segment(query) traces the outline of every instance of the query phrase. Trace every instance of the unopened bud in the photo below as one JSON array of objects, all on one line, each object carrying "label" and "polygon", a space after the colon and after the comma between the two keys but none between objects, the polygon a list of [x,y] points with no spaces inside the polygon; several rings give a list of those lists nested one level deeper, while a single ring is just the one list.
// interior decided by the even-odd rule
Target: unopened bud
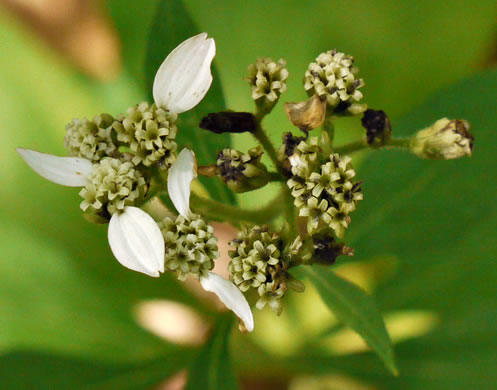
[{"label": "unopened bud", "polygon": [[263,154],[262,147],[261,146],[250,149],[247,154],[236,150],[228,148],[220,152],[217,159],[218,174],[232,191],[240,193],[250,191],[262,187],[268,183],[267,168],[260,161]]},{"label": "unopened bud", "polygon": [[316,93],[306,101],[293,103],[285,103],[285,111],[290,121],[297,127],[305,133],[318,127],[321,126],[324,121],[326,112],[326,98],[321,98]]},{"label": "unopened bud", "polygon": [[208,130],[217,134],[226,133],[240,133],[247,132],[254,133],[257,127],[257,123],[253,114],[246,112],[236,112],[224,111],[226,112],[211,113],[201,119],[199,127],[203,129]]},{"label": "unopened bud", "polygon": [[385,145],[386,141],[391,138],[392,130],[390,122],[388,117],[383,110],[377,110],[369,109],[364,112],[363,117],[361,121],[363,126],[366,130],[367,144],[373,146],[381,146]]},{"label": "unopened bud", "polygon": [[466,156],[471,156],[474,145],[474,138],[469,131],[470,125],[467,121],[458,119],[450,120],[446,118],[442,118],[429,127],[418,132],[411,140],[410,145],[410,149],[412,153],[420,157],[430,159],[454,159]]}]

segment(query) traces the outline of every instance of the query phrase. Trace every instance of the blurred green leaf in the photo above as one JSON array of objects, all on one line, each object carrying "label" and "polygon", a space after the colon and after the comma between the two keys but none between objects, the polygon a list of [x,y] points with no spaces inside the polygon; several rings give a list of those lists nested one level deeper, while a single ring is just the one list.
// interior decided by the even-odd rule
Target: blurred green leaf
[{"label": "blurred green leaf", "polygon": [[[375,298],[383,313],[393,310],[426,310],[438,315],[440,324],[429,333],[396,346],[396,358],[400,373],[398,379],[383,376],[377,363],[368,355],[339,358],[314,355],[292,361],[298,368],[326,374],[331,368],[341,369],[373,382],[381,388],[396,389],[493,389],[497,380],[496,362],[497,298],[495,291],[497,247],[495,243],[497,212],[495,193],[497,150],[496,134],[497,124],[497,69],[477,75],[440,92],[394,125],[395,135],[408,135],[444,116],[469,120],[476,140],[475,150],[471,158],[449,161],[430,161],[420,160],[406,153],[392,151],[372,152],[365,161],[358,175],[363,180],[364,200],[354,216],[347,241],[355,246],[357,259],[395,253],[399,260],[399,274],[375,292]],[[320,363],[303,367],[308,360]]]},{"label": "blurred green leaf", "polygon": [[[125,71],[131,76],[130,78],[139,89],[141,94],[141,99],[146,99],[149,95],[148,91],[152,89],[152,84],[148,85],[145,75],[144,69],[146,49],[150,29],[156,11],[157,5],[157,1],[116,0],[106,0],[104,1],[120,39],[121,51]],[[134,102],[128,102],[129,107]]]},{"label": "blurred green leaf", "polygon": [[[214,65],[212,69],[213,77],[213,83],[204,99],[193,109],[180,115],[178,121],[178,130],[177,141],[180,147],[188,146],[194,149],[199,165],[205,165],[215,163],[219,150],[230,146],[231,140],[230,134],[214,134],[198,127],[201,118],[209,113],[221,111],[226,109],[219,76]],[[184,7],[183,2],[179,0],[175,1],[160,0],[152,27],[150,31],[146,57],[146,65],[145,70],[151,96],[154,77],[161,64],[169,53],[179,44],[188,38],[197,34],[198,30]],[[221,201],[234,204],[235,200],[233,193],[217,178],[211,178],[199,177],[200,181],[205,186],[212,198]]]},{"label": "blurred green leaf", "polygon": [[219,319],[218,324],[207,343],[200,352],[189,372],[189,380],[186,389],[191,390],[203,389],[210,390],[234,390],[238,389],[237,381],[233,371],[229,350],[229,342],[233,320],[232,315]]},{"label": "blurred green leaf", "polygon": [[37,352],[20,351],[10,353],[0,358],[0,376],[2,380],[2,388],[13,390],[29,389],[34,390],[65,390],[69,389],[106,390],[116,389],[125,390],[141,390],[150,388],[182,368],[185,363],[185,358],[192,354],[178,351],[174,353],[174,360],[171,355],[166,359],[149,362],[147,364],[122,366],[108,365],[68,357]]},{"label": "blurred green leaf", "polygon": [[384,362],[387,368],[395,375],[397,374],[391,342],[382,317],[377,309],[373,298],[356,285],[338,276],[328,268],[323,266],[314,266],[300,268],[298,273],[310,279],[318,291],[323,300],[339,321],[351,328],[361,336],[366,342],[378,355]]}]

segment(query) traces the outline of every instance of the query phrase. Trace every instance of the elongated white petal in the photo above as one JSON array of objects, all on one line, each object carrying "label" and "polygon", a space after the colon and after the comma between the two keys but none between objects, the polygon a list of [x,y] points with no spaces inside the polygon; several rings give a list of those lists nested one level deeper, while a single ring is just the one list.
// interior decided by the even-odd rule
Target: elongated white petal
[{"label": "elongated white petal", "polygon": [[212,272],[209,272],[207,277],[204,277],[200,279],[201,284],[204,290],[215,293],[224,304],[230,309],[244,322],[245,326],[249,332],[253,331],[254,325],[253,315],[249,305],[245,297],[239,289],[231,282]]},{"label": "elongated white petal", "polygon": [[122,214],[114,213],[110,221],[108,231],[108,238],[111,249],[117,260],[124,266],[132,270],[144,273],[154,277],[158,277],[160,272],[164,272],[165,243],[159,227],[152,217],[142,210],[136,207],[127,206]]},{"label": "elongated white petal", "polygon": [[207,33],[202,33],[188,39],[175,48],[167,57],[160,67],[155,77],[153,88],[153,94],[155,102],[158,106],[178,114],[189,110],[198,104],[203,98],[207,92],[212,82],[211,63],[216,53],[215,43],[212,38],[207,39]]},{"label": "elongated white petal", "polygon": [[185,217],[187,217],[190,212],[189,202],[191,189],[190,188],[192,180],[197,177],[196,168],[196,161],[194,152],[186,148],[181,151],[172,167],[170,168],[167,182],[168,192],[171,200],[179,213]]},{"label": "elongated white petal", "polygon": [[17,148],[16,150],[31,168],[42,177],[50,181],[60,185],[72,187],[84,187],[87,183],[87,178],[92,169],[92,164],[88,159],[73,157],[61,157],[21,148]]}]

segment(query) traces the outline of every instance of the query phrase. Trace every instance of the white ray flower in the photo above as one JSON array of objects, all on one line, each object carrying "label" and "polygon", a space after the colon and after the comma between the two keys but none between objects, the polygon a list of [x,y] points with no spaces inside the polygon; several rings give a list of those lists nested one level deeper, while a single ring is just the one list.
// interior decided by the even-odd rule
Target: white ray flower
[{"label": "white ray flower", "polygon": [[[159,272],[164,272],[164,261],[165,247],[162,234],[156,222],[145,212],[137,207],[127,206],[122,213],[117,212],[113,214],[110,220],[108,232],[109,243],[112,251],[117,260],[125,267],[155,277],[159,276]],[[31,168],[42,177],[57,184],[73,187],[84,187],[88,182],[88,178],[93,168],[92,162],[83,158],[71,157],[62,157],[41,153],[33,150],[18,148],[16,150]]]},{"label": "white ray flower", "polygon": [[[170,198],[180,215],[187,219],[191,216],[190,204],[190,187],[191,183],[197,176],[195,155],[192,150],[183,149],[170,169],[167,184]],[[200,282],[204,290],[215,293],[221,301],[239,317],[244,323],[248,331],[252,331],[254,327],[254,322],[252,312],[248,303],[245,297],[239,289],[231,282],[212,272],[208,272],[208,276],[200,278]]]},{"label": "white ray flower", "polygon": [[211,68],[211,64],[216,52],[215,41],[211,38],[207,38],[207,33],[202,33],[188,39],[175,48],[167,57],[161,65],[155,76],[153,88],[153,96],[157,106],[174,113],[179,114],[189,110],[198,104],[203,98],[207,92],[212,82]]}]

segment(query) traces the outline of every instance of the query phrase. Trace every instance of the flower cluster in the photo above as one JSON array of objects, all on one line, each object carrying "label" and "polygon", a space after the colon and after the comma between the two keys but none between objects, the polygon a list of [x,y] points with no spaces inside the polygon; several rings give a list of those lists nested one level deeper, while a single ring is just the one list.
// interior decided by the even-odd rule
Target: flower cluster
[{"label": "flower cluster", "polygon": [[[353,250],[337,239],[342,238],[363,195],[349,154],[363,148],[401,147],[422,158],[449,159],[471,155],[474,141],[466,121],[443,118],[409,138],[394,138],[388,117],[383,110],[367,110],[360,89],[364,84],[352,57],[334,50],[322,53],[309,65],[304,77],[304,88],[309,96],[308,100],[285,104],[285,111],[291,123],[303,132],[303,136],[284,133],[282,146],[277,150],[262,125],[264,117],[270,113],[285,91],[288,74],[285,61],[260,58],[250,66],[248,79],[255,106],[254,112],[224,111],[209,113],[202,118],[198,127],[210,131],[207,136],[228,133],[249,133],[260,143],[244,152],[223,145],[206,165],[198,166],[194,151],[177,147],[176,136],[181,130],[180,114],[195,107],[204,97],[212,82],[211,65],[216,50],[214,40],[203,33],[184,41],[168,55],[157,72],[153,85],[153,102],[136,104],[117,116],[104,113],[89,119],[73,119],[66,127],[64,142],[69,157],[60,157],[20,148],[18,152],[39,175],[57,184],[82,188],[79,193],[83,200],[80,206],[89,221],[108,224],[108,241],[113,254],[124,267],[154,277],[166,271],[173,273],[181,281],[191,278],[198,280],[203,289],[213,293],[241,319],[241,330],[253,331],[253,315],[244,293],[251,294],[258,310],[268,306],[279,316],[287,290],[303,291],[305,286],[291,275],[290,270],[301,265],[333,265],[339,255],[353,255]],[[236,193],[254,191],[272,182],[282,186],[278,196],[259,209],[245,210],[232,204],[225,205],[213,197],[208,199],[195,193],[195,210],[190,209],[191,186],[198,174],[212,179]],[[213,272],[219,253],[218,242],[208,218],[225,219],[241,229],[230,243],[229,281]],[[364,112],[361,123],[366,130],[366,139],[337,147],[332,144],[334,133],[333,121],[337,115],[357,115]],[[272,172],[262,162],[264,152],[273,165]],[[311,136],[310,132],[320,128],[320,137]],[[227,199],[236,200],[234,194],[228,194]],[[155,204],[145,204],[155,198]]]},{"label": "flower cluster", "polygon": [[[196,161],[193,152],[185,149],[176,157],[176,116],[192,108],[200,102],[205,95],[212,81],[210,68],[215,52],[215,42],[204,33],[193,37],[180,44],[163,62],[156,75],[153,87],[154,104],[143,103],[133,106],[116,118],[108,114],[96,115],[93,120],[75,119],[66,126],[67,131],[64,142],[71,157],[60,157],[20,148],[18,152],[33,170],[46,179],[61,185],[84,188],[79,192],[82,198],[81,208],[92,216],[89,220],[109,223],[108,232],[109,245],[116,259],[124,266],[132,270],[156,277],[165,270],[176,271],[180,280],[184,280],[188,275],[196,276],[205,290],[215,293],[244,323],[244,327],[249,331],[253,330],[253,317],[246,299],[233,283],[211,272],[218,256],[217,241],[213,234],[213,229],[200,216],[190,212],[189,203],[191,181],[196,177]],[[151,216],[140,208],[150,187],[155,184],[152,180],[162,179],[166,174],[168,194],[179,214],[175,220],[167,218],[158,224]]]},{"label": "flower cluster", "polygon": [[320,54],[315,60],[315,62],[310,63],[304,77],[304,87],[310,96],[316,94],[327,99],[328,107],[332,112],[341,113],[345,111],[353,115],[357,115],[365,110],[368,106],[359,103],[363,96],[359,90],[364,84],[363,79],[357,77],[358,69],[354,64],[354,59],[352,56],[333,50]]},{"label": "flower cluster", "polygon": [[300,216],[307,217],[307,230],[310,235],[323,226],[328,226],[335,231],[336,237],[343,237],[345,230],[349,225],[351,220],[349,214],[356,209],[357,201],[362,200],[362,194],[359,182],[352,181],[356,174],[351,165],[351,158],[347,156],[340,156],[335,153],[320,153],[323,148],[327,148],[326,141],[320,146],[315,136],[309,142],[301,141],[295,149],[294,154],[289,157],[292,176],[287,183],[294,198],[294,205],[298,208]]},{"label": "flower cluster", "polygon": [[267,303],[278,316],[282,310],[282,299],[288,287],[293,288],[298,291],[303,291],[304,287],[301,283],[293,279],[287,270],[297,259],[301,261],[304,256],[302,252],[302,242],[299,235],[290,245],[285,245],[285,240],[280,234],[269,231],[268,226],[244,226],[236,238],[229,243],[236,249],[229,252],[231,259],[228,268],[230,272],[231,278],[241,291],[245,292],[251,289],[256,290],[259,296],[256,307],[261,310]]}]

